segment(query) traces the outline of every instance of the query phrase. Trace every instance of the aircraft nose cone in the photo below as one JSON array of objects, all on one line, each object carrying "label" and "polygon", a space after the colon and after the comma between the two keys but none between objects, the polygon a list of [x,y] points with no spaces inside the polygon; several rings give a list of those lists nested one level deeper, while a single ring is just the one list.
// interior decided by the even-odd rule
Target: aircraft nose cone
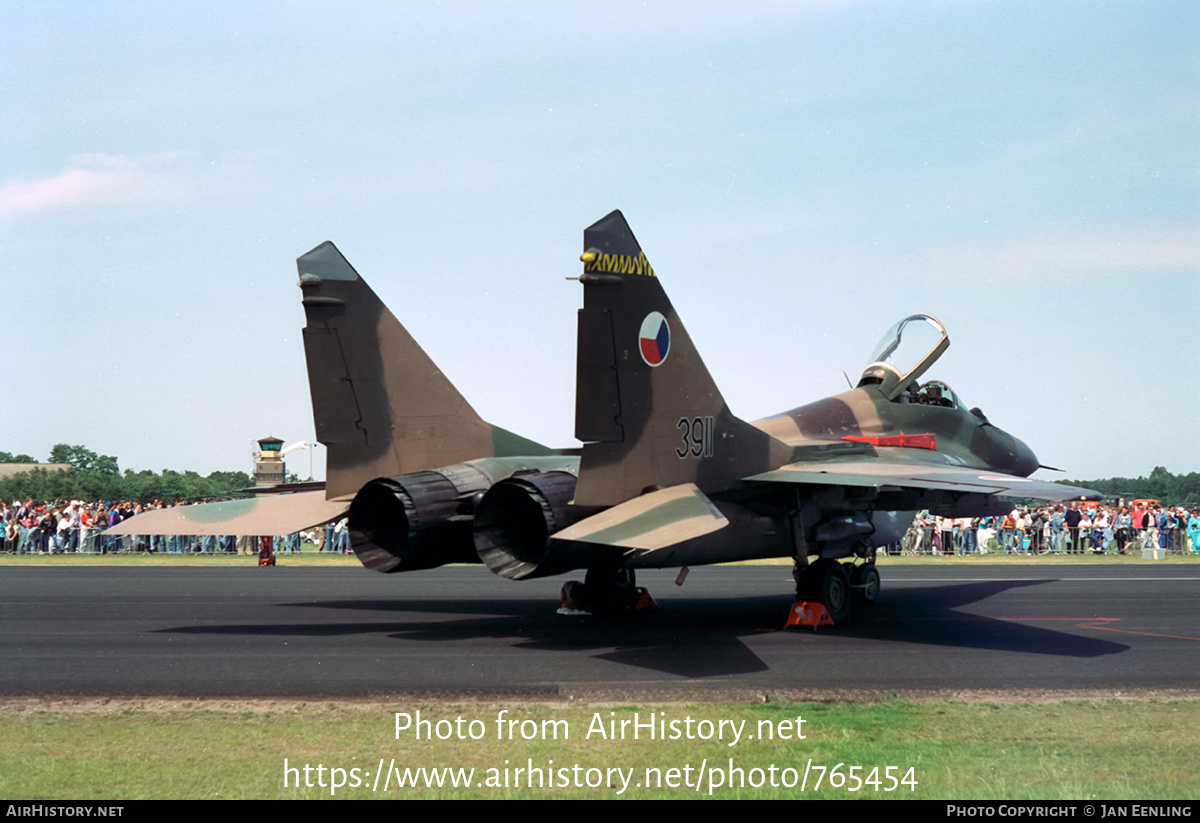
[{"label": "aircraft nose cone", "polygon": [[1023,442],[1014,438],[1016,449],[1015,448],[1013,474],[1019,476],[1026,477],[1030,475],[1038,468],[1040,464],[1036,456],[1030,448]]}]

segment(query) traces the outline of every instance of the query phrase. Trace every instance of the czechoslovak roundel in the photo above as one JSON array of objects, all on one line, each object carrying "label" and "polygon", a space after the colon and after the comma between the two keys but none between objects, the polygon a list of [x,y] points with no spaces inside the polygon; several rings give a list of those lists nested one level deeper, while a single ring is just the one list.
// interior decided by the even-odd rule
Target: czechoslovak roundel
[{"label": "czechoslovak roundel", "polygon": [[639,350],[644,361],[651,367],[657,367],[665,361],[669,352],[671,339],[669,327],[663,315],[658,312],[651,312],[645,318],[641,326],[639,340]]}]

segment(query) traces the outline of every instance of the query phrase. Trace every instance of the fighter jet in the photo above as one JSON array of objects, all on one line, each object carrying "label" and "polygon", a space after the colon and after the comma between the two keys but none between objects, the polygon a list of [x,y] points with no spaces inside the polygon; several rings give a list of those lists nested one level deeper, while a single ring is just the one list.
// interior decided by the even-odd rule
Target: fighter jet
[{"label": "fighter jet", "polygon": [[836,622],[848,616],[851,598],[872,602],[880,592],[876,550],[901,538],[918,509],[956,518],[1011,510],[999,496],[1052,500],[1097,499],[1095,492],[1027,478],[1040,464],[1028,446],[991,424],[979,409],[968,410],[944,382],[922,379],[950,344],[943,325],[929,314],[910,314],[887,332],[854,389],[762,420],[747,423],[733,415],[701,359],[651,265],[619,210],[584,230],[583,307],[578,318],[576,437],[584,443],[577,479],[556,473],[514,476],[494,484],[481,501],[473,521],[477,553],[495,574],[519,580],[585,568],[587,580],[564,591],[564,598],[591,611],[628,607],[635,597],[634,570],[777,557],[793,558],[798,598],[823,604]]},{"label": "fighter jet", "polygon": [[176,526],[154,528],[144,514],[119,527],[129,533],[281,534],[348,514],[354,552],[367,568],[388,573],[428,568],[452,562],[482,562],[499,575],[516,581],[586,569],[585,581],[564,586],[564,610],[602,613],[632,609],[640,600],[634,570],[778,557],[793,559],[798,598],[823,604],[836,621],[848,616],[852,597],[871,603],[880,591],[876,551],[900,539],[918,509],[954,517],[1007,512],[1002,496],[1060,501],[1097,497],[1088,490],[1028,479],[1039,464],[1029,447],[992,425],[978,409],[967,410],[947,384],[922,378],[950,344],[944,326],[929,314],[911,314],[886,333],[855,389],[763,420],[744,422],[730,412],[622,214],[616,210],[584,231],[583,273],[584,307],[579,313],[575,434],[583,450],[551,449],[484,422],[334,246],[326,242],[297,259],[306,323],[304,339],[318,440],[329,448],[326,491],[219,506],[241,507],[235,520],[209,505],[174,509]]}]

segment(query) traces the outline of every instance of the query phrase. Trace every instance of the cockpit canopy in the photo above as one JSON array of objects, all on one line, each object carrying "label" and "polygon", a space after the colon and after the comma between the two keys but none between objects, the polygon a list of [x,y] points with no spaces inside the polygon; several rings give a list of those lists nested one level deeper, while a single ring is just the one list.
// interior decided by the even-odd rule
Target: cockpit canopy
[{"label": "cockpit canopy", "polygon": [[[890,400],[896,400],[916,383],[949,346],[949,336],[941,322],[929,314],[917,313],[905,317],[888,330],[874,349],[871,358],[860,379],[859,386],[877,384],[881,392]],[[941,388],[949,389],[943,384],[937,383]]]}]

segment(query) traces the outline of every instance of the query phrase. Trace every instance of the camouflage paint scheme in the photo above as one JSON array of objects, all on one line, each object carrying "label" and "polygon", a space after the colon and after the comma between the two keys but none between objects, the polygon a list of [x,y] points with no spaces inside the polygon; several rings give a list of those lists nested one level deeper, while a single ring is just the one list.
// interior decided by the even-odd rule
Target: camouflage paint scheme
[{"label": "camouflage paint scheme", "polygon": [[185,535],[189,536],[220,535],[251,536],[288,534],[342,516],[348,505],[348,500],[327,500],[324,491],[292,493],[146,511],[104,532],[111,535]]},{"label": "camouflage paint scheme", "polygon": [[[774,556],[794,556],[802,590],[810,556],[817,558],[816,578],[843,575],[853,587],[864,577],[862,565],[873,566],[876,547],[899,539],[919,508],[955,517],[1008,511],[998,496],[1062,500],[1096,497],[1087,490],[1027,479],[1039,463],[1027,446],[949,398],[946,406],[924,405],[932,394],[918,400],[916,381],[949,345],[946,334],[912,372],[902,376],[888,362],[870,364],[857,388],[751,424],[734,417],[703,363],[648,260],[620,212],[613,212],[584,231],[584,306],[579,315],[576,437],[584,441],[574,505],[603,509],[550,535],[546,555],[584,553],[577,547],[589,544],[594,564],[601,546],[611,550],[607,562],[626,568],[678,566]],[[859,567],[830,571],[829,560],[855,557]],[[927,315],[914,315],[903,322],[939,324]],[[525,563],[524,576],[539,575],[536,563]],[[810,580],[820,598],[828,584]]]},{"label": "camouflage paint scheme", "polygon": [[326,242],[297,259],[307,323],[303,334],[318,440],[328,448],[327,490],[331,496],[353,494],[371,479],[449,465],[476,458],[512,455],[551,455],[557,452],[484,422],[331,242]]},{"label": "camouflage paint scheme", "polygon": [[188,534],[276,535],[292,533],[350,514],[353,547],[364,566],[386,572],[425,568],[448,562],[478,562],[470,529],[474,505],[492,484],[517,472],[577,471],[578,459],[484,422],[331,242],[323,243],[296,260],[307,324],[303,331],[317,439],[328,448],[325,491],[261,495],[253,499],[180,507],[142,514],[111,531],[115,534]]},{"label": "camouflage paint scheme", "polygon": [[456,562],[480,563],[470,531],[475,507],[485,492],[497,482],[519,472],[576,472],[578,459],[484,422],[331,242],[324,243],[297,259],[306,320],[304,340],[318,440],[328,448],[327,495],[354,495],[349,508],[352,547],[363,565],[380,572],[405,571]]},{"label": "camouflage paint scheme", "polygon": [[[838,619],[846,614],[851,588],[873,600],[879,586],[875,549],[900,538],[918,508],[954,517],[1007,511],[1001,496],[1061,500],[1094,498],[1087,490],[1027,479],[1039,464],[1029,447],[962,407],[947,386],[916,382],[950,344],[942,326],[929,315],[911,315],[889,332],[895,339],[852,390],[751,424],[732,415],[621,212],[616,210],[584,231],[584,305],[578,316],[576,433],[583,450],[553,450],[484,422],[331,243],[323,243],[297,260],[306,319],[304,339],[318,440],[329,448],[326,492],[182,509],[182,517],[213,534],[278,534],[325,522],[348,511],[354,551],[366,567],[383,572],[409,571],[454,562],[484,562],[495,574],[519,580],[587,568],[589,597],[597,604],[626,602],[635,568],[695,565],[765,557],[793,557],[800,596],[824,602]],[[942,335],[912,369],[902,372],[887,353],[898,350],[906,323]],[[130,532],[154,534],[131,522]]]}]

